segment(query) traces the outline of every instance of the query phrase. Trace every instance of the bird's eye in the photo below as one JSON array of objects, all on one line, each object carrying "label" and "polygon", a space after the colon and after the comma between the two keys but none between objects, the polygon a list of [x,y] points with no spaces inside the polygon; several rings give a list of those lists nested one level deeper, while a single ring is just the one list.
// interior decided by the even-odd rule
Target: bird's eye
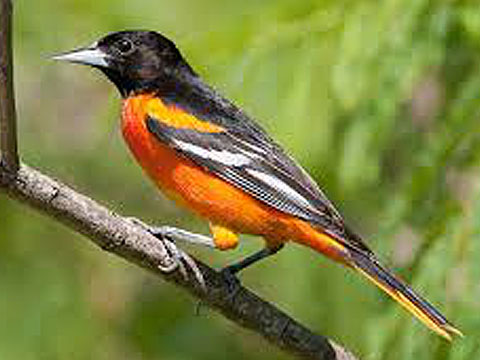
[{"label": "bird's eye", "polygon": [[119,50],[122,55],[127,55],[133,51],[134,47],[133,43],[128,39],[121,39],[116,45],[117,49]]}]

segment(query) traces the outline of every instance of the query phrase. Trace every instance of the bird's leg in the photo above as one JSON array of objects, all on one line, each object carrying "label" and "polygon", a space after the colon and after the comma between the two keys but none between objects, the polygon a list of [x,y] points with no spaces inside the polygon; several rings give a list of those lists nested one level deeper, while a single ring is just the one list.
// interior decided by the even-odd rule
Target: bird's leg
[{"label": "bird's leg", "polygon": [[[237,235],[225,228],[220,226],[211,225],[213,238],[207,236],[168,226],[161,226],[159,227],[147,225],[142,221],[133,217],[128,217],[127,219],[145,230],[160,240],[169,242],[166,247],[171,253],[173,252],[176,258],[185,260],[184,252],[177,248],[173,242],[179,241],[206,246],[210,248],[215,248],[223,250],[229,249],[235,247],[238,242]],[[280,244],[272,247],[266,247],[239,261],[223,268],[220,271],[230,289],[229,297],[233,298],[239,288],[239,281],[236,276],[237,273],[246,268],[263,259],[275,254],[283,248],[284,244]],[[190,269],[195,268],[191,263],[194,260],[188,259],[187,264]],[[198,279],[197,269],[193,269]],[[177,251],[172,251],[174,247]]]},{"label": "bird's leg", "polygon": [[150,227],[149,232],[156,237],[170,238],[173,241],[179,241],[199,245],[205,246],[211,248],[216,248],[212,238],[204,235],[194,233],[181,229],[169,226],[163,226],[161,227]]},{"label": "bird's leg", "polygon": [[233,275],[261,260],[275,254],[283,248],[285,244],[280,244],[274,247],[266,247],[255,253],[233,264],[224,267],[221,271],[225,273],[229,273]]},{"label": "bird's leg", "polygon": [[230,289],[229,290],[229,297],[233,298],[239,288],[239,281],[235,274],[246,268],[263,259],[275,254],[283,248],[285,244],[280,244],[273,247],[266,247],[243,259],[237,262],[227,266],[222,269],[221,272]]},{"label": "bird's leg", "polygon": [[196,244],[200,244],[211,247],[214,247],[213,240],[208,237],[172,227],[167,226],[159,227],[153,227],[146,224],[142,221],[133,217],[126,217],[127,220],[159,239],[164,245],[169,254],[175,259],[179,270],[185,279],[188,279],[187,268],[191,270],[204,292],[206,289],[205,281],[201,272],[194,260],[185,252],[176,246],[175,241],[182,241]]},{"label": "bird's leg", "polygon": [[132,222],[141,227],[152,235],[161,240],[167,239],[174,242],[179,241],[193,244],[206,246],[212,248],[216,247],[213,239],[207,236],[190,232],[185,230],[169,226],[160,226],[158,227],[149,225],[138,219],[133,217],[128,217],[127,219]]}]

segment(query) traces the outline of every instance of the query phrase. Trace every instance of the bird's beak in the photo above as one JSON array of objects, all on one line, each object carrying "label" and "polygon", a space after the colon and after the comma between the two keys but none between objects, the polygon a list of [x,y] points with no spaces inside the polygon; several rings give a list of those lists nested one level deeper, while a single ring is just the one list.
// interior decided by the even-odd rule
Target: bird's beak
[{"label": "bird's beak", "polygon": [[91,46],[91,47],[79,49],[66,53],[54,56],[53,59],[56,60],[64,61],[81,64],[106,68],[110,66],[107,61],[108,55],[99,49],[95,46]]}]

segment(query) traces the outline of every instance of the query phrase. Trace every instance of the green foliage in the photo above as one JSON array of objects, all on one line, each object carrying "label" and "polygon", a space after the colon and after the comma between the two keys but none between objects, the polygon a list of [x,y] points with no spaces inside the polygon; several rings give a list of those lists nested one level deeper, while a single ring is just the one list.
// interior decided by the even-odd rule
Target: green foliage
[{"label": "green foliage", "polygon": [[[15,55],[21,149],[25,161],[59,178],[124,214],[204,232],[208,231],[204,223],[177,208],[162,197],[152,197],[156,190],[146,181],[118,136],[118,96],[104,78],[90,70],[51,62],[47,55],[91,42],[105,32],[128,28],[150,28],[172,36],[192,64],[206,79],[252,114],[309,170],[357,230],[365,236],[380,256],[435,304],[466,334],[450,345],[435,336],[377,290],[354,274],[307,250],[292,246],[242,275],[243,282],[320,333],[329,335],[366,359],[475,359],[480,357],[480,285],[480,191],[479,184],[480,146],[480,15],[476,1],[419,0],[351,1],[212,1],[45,1],[15,1]],[[285,357],[261,340],[205,309],[195,317],[195,303],[188,296],[135,268],[92,247],[87,241],[70,241],[78,236],[0,196],[0,329],[0,359],[225,359],[276,359]],[[246,236],[240,251],[227,254],[189,248],[208,262],[220,266],[258,248],[261,243]]]}]

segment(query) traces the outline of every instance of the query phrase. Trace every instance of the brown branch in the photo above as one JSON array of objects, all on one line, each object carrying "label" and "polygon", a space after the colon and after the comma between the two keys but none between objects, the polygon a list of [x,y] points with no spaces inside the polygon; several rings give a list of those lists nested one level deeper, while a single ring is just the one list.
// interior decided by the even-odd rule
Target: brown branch
[{"label": "brown branch", "polygon": [[10,171],[14,172],[18,169],[19,163],[17,148],[16,117],[13,87],[12,35],[12,5],[11,0],[0,0],[0,95],[0,144],[1,160]]},{"label": "brown branch", "polygon": [[15,176],[0,166],[0,189],[12,198],[19,200],[66,225],[70,228],[81,233],[103,249],[118,255],[149,270],[163,278],[184,288],[203,302],[216,309],[233,321],[262,335],[272,343],[293,354],[305,359],[340,360],[354,359],[354,357],[327,338],[313,333],[281,311],[243,287],[238,290],[232,298],[229,293],[230,289],[221,275],[206,265],[196,260],[195,261],[205,280],[206,291],[202,290],[194,276],[183,277],[179,270],[165,272],[160,269],[172,267],[176,260],[170,256],[163,243],[138,226],[116,214],[87,197],[23,164]]},{"label": "brown branch", "polygon": [[186,255],[184,259],[191,261],[189,269],[199,269],[205,281],[204,289],[194,275],[187,276],[182,272],[181,259],[171,255],[172,249],[169,242],[158,240],[141,227],[125,219],[87,197],[35,170],[25,165],[18,166],[18,159],[16,147],[15,112],[11,59],[11,2],[7,0],[0,0],[1,7],[0,22],[0,41],[2,73],[0,80],[0,127],[1,131],[0,146],[3,156],[0,165],[0,190],[12,198],[20,201],[82,234],[102,248],[144,268],[164,279],[184,288],[204,303],[209,305],[236,323],[261,335],[273,344],[298,357],[306,359],[331,360],[355,360],[354,356],[332,341],[321,335],[317,335],[275,307],[241,286],[233,295],[221,275],[206,265]]}]

